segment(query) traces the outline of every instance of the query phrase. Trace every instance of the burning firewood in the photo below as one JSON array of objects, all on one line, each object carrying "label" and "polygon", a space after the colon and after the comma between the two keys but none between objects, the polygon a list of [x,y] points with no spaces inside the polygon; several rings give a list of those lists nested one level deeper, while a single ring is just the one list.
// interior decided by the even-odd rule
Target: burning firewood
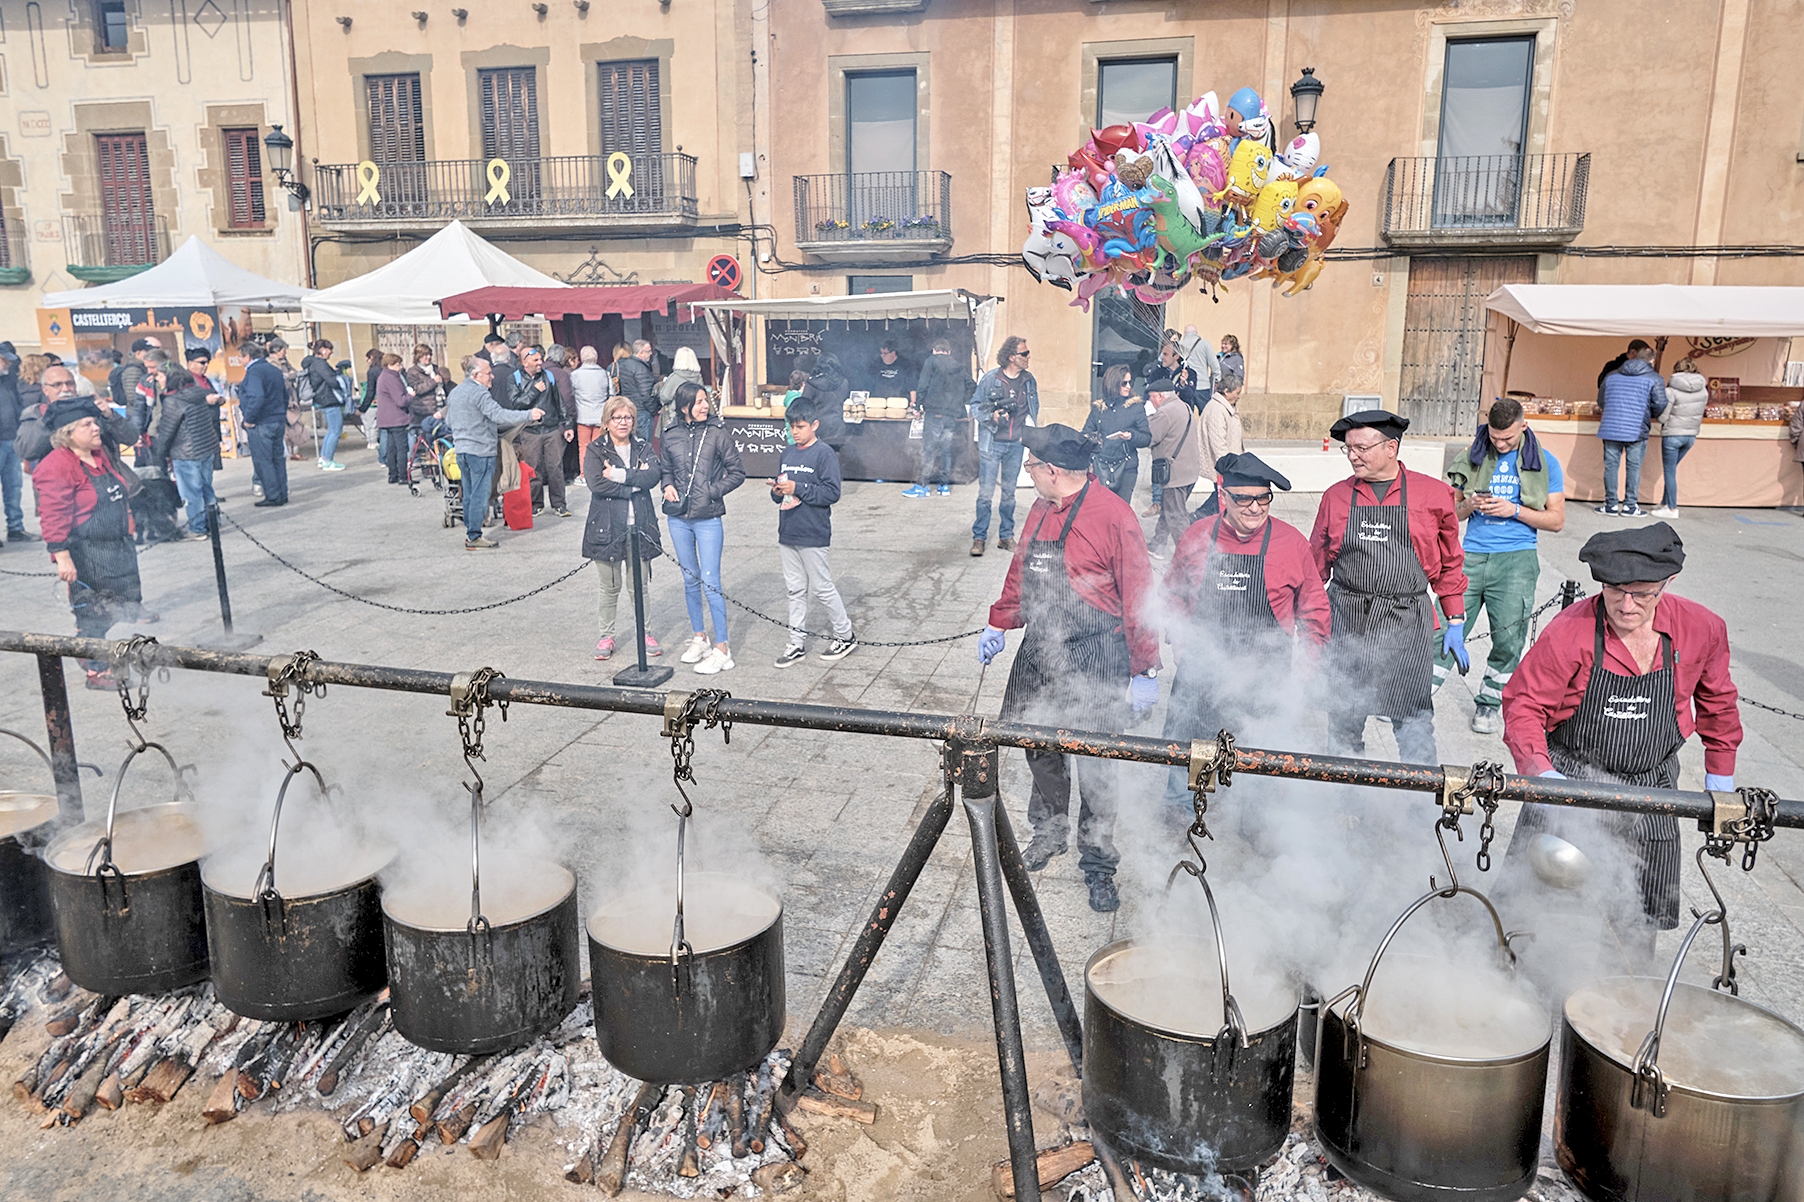
[{"label": "burning firewood", "polygon": [[75,1120],[82,1119],[93,1104],[105,1070],[105,1065],[97,1058],[74,1083],[63,1100],[61,1109]]},{"label": "burning firewood", "polygon": [[238,1073],[237,1069],[230,1069],[217,1081],[202,1110],[202,1117],[209,1124],[218,1124],[235,1118],[237,1113],[238,1086],[237,1081]]},{"label": "burning firewood", "polygon": [[683,1104],[682,1127],[682,1147],[677,1175],[687,1178],[699,1177],[699,1170],[697,1150],[699,1137],[696,1110],[697,1095],[693,1086],[682,1089]]},{"label": "burning firewood", "polygon": [[777,1092],[777,1084],[767,1062],[759,1067],[754,1105],[747,1131],[747,1147],[752,1154],[761,1155],[765,1148],[765,1139],[770,1123]]},{"label": "burning firewood", "polygon": [[193,1067],[181,1056],[172,1056],[159,1062],[144,1075],[140,1083],[127,1092],[127,1099],[135,1103],[149,1102],[158,1105],[165,1104],[173,1098],[193,1073]]},{"label": "burning firewood", "polygon": [[102,1081],[95,1095],[95,1102],[107,1111],[117,1110],[123,1103],[123,1088],[116,1073],[109,1073]]},{"label": "burning firewood", "polygon": [[628,1170],[631,1146],[638,1127],[646,1121],[664,1092],[662,1087],[651,1083],[641,1085],[630,1107],[623,1111],[615,1131],[595,1176],[595,1182],[607,1196],[613,1197],[620,1193]]},{"label": "burning firewood", "polygon": [[408,1111],[416,1122],[426,1123],[432,1120],[445,1097],[475,1071],[485,1067],[492,1062],[493,1057],[473,1057],[466,1060],[424,1095],[412,1103]]},{"label": "burning firewood", "polygon": [[477,1112],[477,1103],[471,1101],[453,1113],[450,1118],[437,1124],[436,1129],[441,1142],[446,1145],[453,1145],[461,1138],[472,1122]]},{"label": "burning firewood", "polygon": [[741,1072],[733,1075],[729,1082],[725,1106],[726,1127],[731,1141],[731,1156],[736,1159],[743,1159],[748,1153],[745,1123],[745,1103],[744,1094],[747,1082],[747,1073]]},{"label": "burning firewood", "polygon": [[[1056,1148],[1042,1151],[1035,1157],[1039,1186],[1043,1190],[1086,1166],[1096,1158],[1094,1146],[1090,1142],[1078,1141]],[[1006,1159],[996,1164],[992,1173],[992,1189],[999,1198],[1011,1198],[1016,1195],[1011,1161]]]},{"label": "burning firewood", "polygon": [[387,1020],[389,1013],[387,1004],[379,1004],[371,1009],[348,1037],[322,1074],[317,1087],[318,1094],[328,1096],[334,1092],[344,1069],[355,1057],[368,1039]]},{"label": "burning firewood", "polygon": [[347,1166],[359,1173],[367,1171],[382,1159],[382,1144],[387,1128],[386,1124],[378,1128],[374,1128],[368,1133],[352,1143],[341,1156]]}]

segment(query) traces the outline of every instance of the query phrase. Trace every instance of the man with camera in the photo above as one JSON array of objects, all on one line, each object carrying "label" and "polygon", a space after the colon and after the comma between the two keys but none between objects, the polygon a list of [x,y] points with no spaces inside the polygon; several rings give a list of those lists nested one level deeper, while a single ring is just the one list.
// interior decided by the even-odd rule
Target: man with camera
[{"label": "man with camera", "polygon": [[1001,484],[998,550],[1014,551],[1015,493],[1024,458],[1022,433],[1039,414],[1037,384],[1028,367],[1030,353],[1025,337],[1008,336],[997,355],[998,367],[986,373],[978,383],[972,399],[978,432],[980,464],[971,556],[984,555],[989,531],[993,494]]}]

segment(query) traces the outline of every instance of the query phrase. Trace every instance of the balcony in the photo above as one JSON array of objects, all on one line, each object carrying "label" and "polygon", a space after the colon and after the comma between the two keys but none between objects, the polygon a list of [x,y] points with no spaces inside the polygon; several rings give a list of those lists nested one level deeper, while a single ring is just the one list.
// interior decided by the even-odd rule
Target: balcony
[{"label": "balcony", "polygon": [[797,248],[827,261],[880,264],[911,261],[947,252],[953,243],[950,221],[950,175],[945,172],[883,172],[794,177]]},{"label": "balcony", "polygon": [[103,215],[66,215],[62,218],[67,274],[88,284],[110,283],[135,275],[163,261],[170,253],[169,235],[163,218],[153,215],[135,215],[115,212]]},{"label": "balcony", "polygon": [[522,225],[551,232],[639,231],[693,226],[697,220],[696,157],[681,153],[649,156],[569,156],[498,162],[494,171],[484,160],[443,160],[316,166],[312,197],[316,220],[332,229],[405,233],[434,231],[456,218],[479,231],[518,230]]},{"label": "balcony", "polygon": [[1389,245],[1408,248],[1515,247],[1559,247],[1569,243],[1583,230],[1590,163],[1588,152],[1544,155],[1396,158],[1389,165],[1385,182],[1383,236]]},{"label": "balcony", "polygon": [[28,243],[25,229],[0,226],[0,286],[17,286],[29,282],[31,277],[27,247]]}]

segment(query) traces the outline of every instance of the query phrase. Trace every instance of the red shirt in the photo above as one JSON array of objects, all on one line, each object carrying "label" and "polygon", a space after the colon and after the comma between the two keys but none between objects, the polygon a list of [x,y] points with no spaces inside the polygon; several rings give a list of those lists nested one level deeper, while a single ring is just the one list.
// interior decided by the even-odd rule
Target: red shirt
[{"label": "red shirt", "polygon": [[[1547,625],[1503,690],[1504,740],[1521,775],[1537,775],[1551,767],[1546,734],[1575,713],[1587,685],[1594,660],[1595,615],[1602,598],[1594,596],[1568,607]],[[1653,626],[1672,640],[1675,665],[1676,714],[1681,734],[1688,739],[1695,730],[1704,743],[1706,773],[1732,776],[1742,733],[1738,710],[1738,691],[1730,676],[1730,648],[1724,620],[1700,604],[1667,591],[1658,601]],[[1642,675],[1628,649],[1606,623],[1604,640],[1605,670],[1624,675]],[[1649,669],[1658,671],[1662,662],[1657,654]]]},{"label": "red shirt", "polygon": [[[1139,522],[1129,505],[1093,479],[1064,546],[1068,580],[1080,599],[1104,613],[1122,618],[1130,653],[1131,671],[1136,675],[1161,665],[1157,631],[1143,619],[1152,596],[1153,580],[1149,557]],[[1025,626],[1020,610],[1022,563],[1034,538],[1056,542],[1076,495],[1055,505],[1042,498],[1035,501],[1022,525],[1000,598],[990,609],[989,625],[1005,631]]]},{"label": "red shirt", "polygon": [[68,541],[74,529],[91,515],[98,501],[94,479],[111,473],[123,484],[125,478],[112,470],[105,451],[96,454],[96,467],[90,470],[71,449],[59,447],[54,449],[39,462],[31,474],[37,495],[39,522],[46,549],[53,555],[68,548]]},{"label": "red shirt", "polygon": [[[1269,519],[1271,538],[1264,564],[1266,596],[1280,628],[1317,647],[1327,642],[1331,624],[1331,608],[1304,535],[1290,524],[1274,518]],[[1162,584],[1164,599],[1174,611],[1193,616],[1211,545],[1228,554],[1258,554],[1265,530],[1244,538],[1229,524],[1216,518],[1195,521],[1178,540],[1172,562]]]},{"label": "red shirt", "polygon": [[[1451,620],[1461,620],[1464,615],[1464,595],[1468,581],[1463,569],[1464,555],[1453,490],[1443,481],[1403,468],[1408,479],[1409,509],[1408,515],[1411,543],[1434,594],[1441,600],[1442,608]],[[1340,553],[1356,489],[1362,506],[1379,503],[1369,483],[1352,477],[1332,485],[1322,496],[1310,542],[1319,575],[1324,582],[1330,579],[1332,565]],[[1390,483],[1385,501],[1395,506],[1402,476]]]}]

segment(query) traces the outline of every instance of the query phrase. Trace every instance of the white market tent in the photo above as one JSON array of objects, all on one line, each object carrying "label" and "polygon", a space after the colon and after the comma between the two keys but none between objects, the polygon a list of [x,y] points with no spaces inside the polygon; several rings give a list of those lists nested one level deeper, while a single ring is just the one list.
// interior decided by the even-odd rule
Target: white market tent
[{"label": "white market tent", "polygon": [[[568,285],[532,268],[473,233],[461,221],[453,221],[423,243],[388,264],[334,286],[309,294],[300,307],[306,321],[411,325],[446,324],[438,300],[487,286],[562,288]],[[455,324],[468,324],[470,317],[449,319]]]},{"label": "white market tent", "polygon": [[1623,285],[1563,285],[1509,284],[1496,289],[1485,301],[1485,306],[1536,334],[1646,337],[1671,336],[1752,338],[1804,336],[1804,287],[1767,286]]},{"label": "white market tent", "polygon": [[300,309],[309,291],[294,284],[280,283],[257,275],[229,261],[196,236],[192,236],[165,261],[131,277],[103,286],[44,293],[41,302],[43,308],[124,309],[170,306],[202,308],[220,306],[242,308],[254,312],[290,312]]}]

